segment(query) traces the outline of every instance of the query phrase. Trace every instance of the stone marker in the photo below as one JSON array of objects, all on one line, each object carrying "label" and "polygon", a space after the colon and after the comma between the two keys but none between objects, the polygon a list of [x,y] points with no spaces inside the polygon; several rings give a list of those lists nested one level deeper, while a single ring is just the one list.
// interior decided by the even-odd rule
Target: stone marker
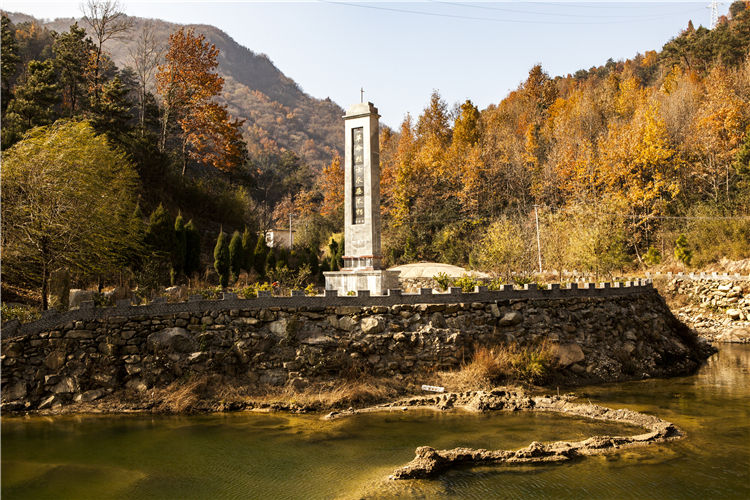
[{"label": "stone marker", "polygon": [[53,308],[61,312],[68,311],[70,287],[70,282],[69,271],[65,267],[51,272],[50,278],[48,306],[51,310]]},{"label": "stone marker", "polygon": [[376,295],[383,295],[388,289],[399,289],[398,271],[387,271],[382,269],[381,243],[379,148],[379,114],[373,103],[357,103],[349,107],[345,116],[345,200],[344,211],[345,245],[344,266],[339,272],[325,272],[326,290],[337,290],[340,297],[359,290],[367,290]]}]

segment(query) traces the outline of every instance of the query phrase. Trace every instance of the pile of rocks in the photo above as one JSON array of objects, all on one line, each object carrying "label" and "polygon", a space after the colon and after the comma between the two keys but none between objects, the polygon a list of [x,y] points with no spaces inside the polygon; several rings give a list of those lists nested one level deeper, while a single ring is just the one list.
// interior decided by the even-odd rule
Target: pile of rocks
[{"label": "pile of rocks", "polygon": [[688,305],[677,308],[675,313],[679,318],[698,332],[703,337],[713,341],[724,342],[750,342],[750,281],[727,281],[708,279],[690,279],[678,278],[669,282],[666,286],[667,293],[681,295],[689,301]]}]

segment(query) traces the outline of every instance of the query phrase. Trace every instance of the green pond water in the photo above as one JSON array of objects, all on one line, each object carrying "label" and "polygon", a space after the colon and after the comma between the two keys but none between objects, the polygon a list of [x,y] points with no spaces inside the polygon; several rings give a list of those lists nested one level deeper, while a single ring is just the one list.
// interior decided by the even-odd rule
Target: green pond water
[{"label": "green pond water", "polygon": [[251,413],[198,416],[103,416],[1,417],[1,499],[343,499],[348,498],[553,499],[750,499],[750,346],[726,346],[690,377],[588,387],[577,391],[581,401],[654,414],[679,425],[688,435],[679,441],[559,464],[518,466],[502,465],[455,469],[436,479],[413,481],[387,481],[390,472],[411,460],[417,446],[429,445],[442,450],[459,446],[492,449],[516,449],[537,441],[578,440],[594,435],[639,434],[640,428],[544,413],[531,412],[476,414],[466,412],[400,411],[363,415],[332,422],[323,421],[320,415],[255,414]]}]

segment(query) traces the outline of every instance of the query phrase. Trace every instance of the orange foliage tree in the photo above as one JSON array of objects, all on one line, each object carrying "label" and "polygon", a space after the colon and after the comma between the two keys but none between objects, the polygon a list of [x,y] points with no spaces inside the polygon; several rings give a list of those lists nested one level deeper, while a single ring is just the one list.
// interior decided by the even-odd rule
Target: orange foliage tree
[{"label": "orange foliage tree", "polygon": [[182,28],[170,36],[164,65],[160,65],[156,76],[158,93],[163,102],[161,149],[165,149],[169,128],[173,120],[179,125],[183,159],[183,175],[185,174],[188,158],[224,171],[232,171],[244,161],[247,155],[246,146],[241,134],[241,128],[244,121],[234,120],[229,116],[226,106],[212,100],[222,92],[224,79],[216,73],[219,50],[207,42],[202,34],[195,34],[193,29]]}]

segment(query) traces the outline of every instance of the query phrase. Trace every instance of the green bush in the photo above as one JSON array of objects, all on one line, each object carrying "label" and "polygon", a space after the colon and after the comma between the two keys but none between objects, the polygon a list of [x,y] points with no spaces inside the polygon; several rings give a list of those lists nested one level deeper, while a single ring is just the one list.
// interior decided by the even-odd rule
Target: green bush
[{"label": "green bush", "polygon": [[437,275],[433,276],[433,280],[437,283],[441,290],[443,291],[447,290],[451,283],[451,278],[447,273],[443,272],[439,272]]},{"label": "green bush", "polygon": [[0,307],[0,315],[2,323],[13,320],[17,320],[21,323],[26,323],[40,319],[41,313],[35,309],[18,306],[10,306],[3,303]]},{"label": "green bush", "polygon": [[480,282],[476,278],[469,276],[465,275],[459,278],[458,278],[453,281],[452,285],[456,286],[461,287],[464,293],[473,292],[476,286],[480,285]]}]

